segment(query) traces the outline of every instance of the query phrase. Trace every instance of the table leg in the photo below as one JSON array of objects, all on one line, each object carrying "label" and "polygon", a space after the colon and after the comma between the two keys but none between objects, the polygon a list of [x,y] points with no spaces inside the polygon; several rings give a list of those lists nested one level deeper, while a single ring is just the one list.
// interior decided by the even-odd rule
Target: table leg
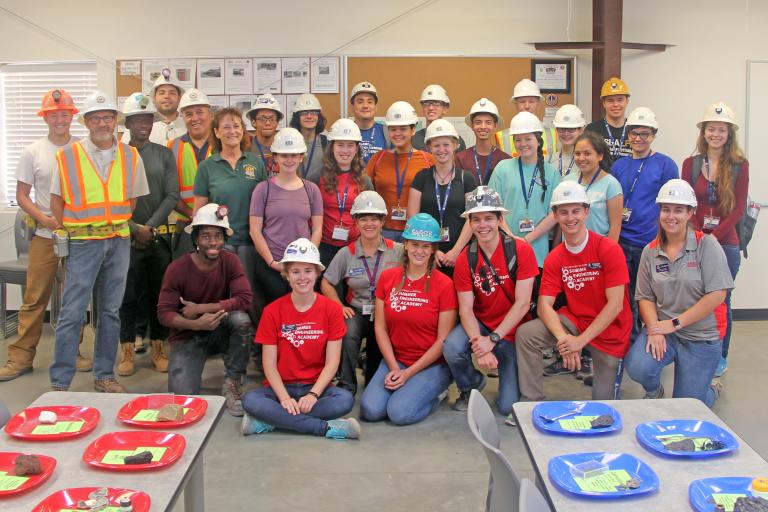
[{"label": "table leg", "polygon": [[204,495],[204,483],[203,460],[202,456],[192,465],[190,476],[184,490],[184,496],[185,512],[203,512],[205,508]]}]

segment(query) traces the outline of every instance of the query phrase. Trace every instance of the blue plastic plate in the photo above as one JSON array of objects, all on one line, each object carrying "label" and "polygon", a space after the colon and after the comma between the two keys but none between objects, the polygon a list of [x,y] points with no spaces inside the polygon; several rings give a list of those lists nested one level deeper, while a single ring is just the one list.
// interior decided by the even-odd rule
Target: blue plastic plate
[{"label": "blue plastic plate", "polygon": [[749,496],[753,496],[749,490],[753,477],[720,477],[695,480],[689,486],[689,500],[693,509],[698,512],[716,512],[715,503],[711,497],[715,494],[743,494]]},{"label": "blue plastic plate", "polygon": [[[727,431],[709,422],[701,420],[667,420],[640,424],[636,428],[636,437],[641,444],[652,451],[660,454],[674,457],[701,458],[716,456],[736,450],[739,445],[737,440]],[[658,440],[657,436],[675,435],[680,434],[686,437],[706,437],[723,442],[726,446],[720,450],[691,452],[671,451],[666,449],[662,442]]]},{"label": "blue plastic plate", "polygon": [[[659,479],[655,472],[646,464],[632,455],[620,453],[592,452],[571,454],[554,457],[549,462],[548,467],[549,477],[556,486],[567,493],[597,499],[612,499],[645,494],[655,492],[659,487]],[[597,461],[607,466],[609,470],[626,470],[631,478],[639,478],[641,482],[639,487],[635,489],[618,490],[610,492],[602,492],[582,489],[576,482],[571,472],[572,466],[592,460]]]},{"label": "blue plastic plate", "polygon": [[[612,407],[604,403],[591,401],[554,401],[539,404],[532,411],[532,420],[534,425],[545,432],[568,435],[599,435],[622,430],[622,422],[620,414]],[[551,423],[546,423],[541,417],[542,415],[549,418],[554,418],[577,409],[579,413],[566,417],[561,420],[572,420],[578,416],[598,416],[609,413],[614,419],[614,423],[609,427],[596,429],[576,430],[563,428],[559,419]]]}]

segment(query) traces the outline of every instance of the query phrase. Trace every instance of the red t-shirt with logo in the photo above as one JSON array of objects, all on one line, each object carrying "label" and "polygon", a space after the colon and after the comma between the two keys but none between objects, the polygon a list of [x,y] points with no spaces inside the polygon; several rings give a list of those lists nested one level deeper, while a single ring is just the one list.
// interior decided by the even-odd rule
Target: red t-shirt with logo
[{"label": "red t-shirt with logo", "polygon": [[[336,192],[330,193],[325,189],[325,180],[321,176],[319,186],[323,202],[323,209],[322,242],[339,247],[343,247],[356,240],[359,236],[359,230],[350,212],[353,202],[360,192],[351,172],[337,173],[337,183]],[[333,239],[333,229],[340,226],[349,230],[347,241]],[[340,215],[340,204],[344,204],[344,213]],[[345,188],[347,192],[345,202]]]},{"label": "red t-shirt with logo", "polygon": [[[504,251],[503,241],[500,234],[498,245],[489,260],[500,281],[502,286],[497,285],[492,275],[485,267],[485,261],[478,246],[478,258],[473,279],[469,269],[468,254],[469,247],[465,248],[457,259],[454,269],[454,284],[457,292],[474,292],[473,310],[476,318],[484,325],[490,329],[495,330],[508,313],[514,302],[516,281],[510,278]],[[517,262],[517,280],[523,280],[536,277],[539,273],[536,257],[530,245],[524,241],[516,238],[515,242]],[[517,325],[503,339],[513,343]],[[528,314],[521,320],[520,325],[531,318]],[[483,291],[483,282],[487,282],[487,291]]]},{"label": "red t-shirt with logo", "polygon": [[[426,275],[415,281],[406,280],[401,290],[397,291],[403,275],[403,267],[384,270],[381,274],[376,291],[376,297],[384,302],[385,321],[396,359],[407,366],[411,366],[415,362],[434,344],[437,338],[439,314],[445,311],[456,310],[458,306],[454,285],[450,278],[438,270],[433,270],[428,279]],[[437,362],[444,363],[442,358]],[[429,280],[428,290],[425,288]]]},{"label": "red t-shirt with logo", "polygon": [[608,327],[589,344],[599,350],[614,357],[623,358],[629,349],[632,317],[628,296],[629,277],[624,255],[620,246],[612,240],[590,231],[588,241],[584,249],[578,254],[570,253],[563,242],[554,248],[545,260],[540,291],[540,295],[555,296],[564,291],[568,304],[557,311],[571,320],[581,333],[589,326],[607,303],[605,289],[621,285],[625,286],[622,310]]},{"label": "red t-shirt with logo", "polygon": [[[300,383],[315,383],[325,364],[327,340],[339,340],[346,334],[346,327],[340,305],[319,294],[315,294],[316,298],[315,302],[306,312],[299,312],[293,304],[290,293],[265,306],[255,337],[255,342],[265,345],[277,345],[277,368],[282,380],[285,384]],[[269,385],[265,378],[265,386]]]}]

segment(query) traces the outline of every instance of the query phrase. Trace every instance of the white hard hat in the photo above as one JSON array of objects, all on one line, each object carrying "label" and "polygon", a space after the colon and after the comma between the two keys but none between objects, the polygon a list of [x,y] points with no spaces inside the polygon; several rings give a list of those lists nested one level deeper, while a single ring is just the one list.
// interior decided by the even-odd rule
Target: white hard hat
[{"label": "white hard hat", "polygon": [[371,94],[378,102],[378,97],[377,90],[374,85],[369,82],[362,82],[355,84],[352,89],[350,95],[350,103],[353,101],[355,96],[360,93],[366,93]]},{"label": "white hard hat", "polygon": [[322,107],[318,99],[314,94],[309,93],[305,93],[300,95],[297,99],[293,110],[294,112],[311,111],[320,111]]},{"label": "white hard hat", "polygon": [[499,195],[495,190],[487,186],[479,186],[473,191],[465,194],[465,210],[460,216],[467,219],[472,213],[489,212],[499,212],[504,215],[510,212],[505,208]]},{"label": "white hard hat", "polygon": [[311,241],[305,238],[299,238],[288,245],[285,250],[284,255],[280,263],[306,263],[318,265],[321,270],[325,270],[325,266],[321,263],[319,250]]},{"label": "white hard hat", "polygon": [[262,95],[258,96],[250,108],[245,114],[247,118],[252,119],[256,112],[263,109],[276,111],[279,122],[284,116],[279,103],[271,94],[267,93]]},{"label": "white hard hat", "polygon": [[582,110],[578,106],[571,104],[565,104],[557,110],[552,124],[557,128],[583,128],[587,124]]},{"label": "white hard hat", "polygon": [[694,208],[698,205],[695,193],[692,187],[687,181],[680,179],[671,179],[664,184],[659,191],[656,200],[656,204],[676,204],[689,206]]},{"label": "white hard hat", "polygon": [[444,119],[437,119],[431,123],[426,129],[424,142],[428,143],[431,139],[439,137],[451,137],[459,141],[459,136],[454,126],[451,122]]},{"label": "white hard hat", "polygon": [[536,83],[529,79],[526,78],[521,80],[514,86],[513,93],[511,100],[514,100],[521,97],[536,97],[541,99],[542,97],[539,86]]},{"label": "white hard hat", "polygon": [[154,82],[152,92],[154,96],[155,91],[156,93],[157,88],[163,85],[171,85],[177,88],[179,94],[183,94],[184,90],[174,78],[173,75],[172,70],[168,68],[163,68],[160,74]]},{"label": "white hard hat", "polygon": [[705,111],[701,120],[696,126],[701,129],[704,123],[712,121],[717,121],[727,123],[733,125],[735,130],[736,129],[740,128],[736,121],[736,117],[733,110],[729,106],[722,102],[716,102],[709,106]]},{"label": "white hard hat", "polygon": [[441,86],[437,84],[430,84],[422,91],[421,96],[419,102],[432,101],[439,101],[444,103],[450,105],[450,100],[445,89]]},{"label": "white hard hat", "polygon": [[356,123],[352,120],[347,118],[341,118],[334,122],[330,130],[327,135],[327,139],[330,141],[353,141],[360,142],[362,138],[360,130]]},{"label": "white hard hat", "polygon": [[119,116],[118,122],[124,125],[125,119],[134,115],[147,114],[152,114],[154,121],[160,120],[161,116],[157,112],[155,107],[150,97],[140,92],[135,92],[126,98],[122,112]]},{"label": "white hard hat", "polygon": [[543,132],[543,126],[541,121],[535,114],[528,112],[520,112],[514,116],[510,123],[509,135],[512,135],[539,132]]},{"label": "white hard hat", "polygon": [[568,180],[560,182],[554,190],[550,204],[551,207],[567,204],[589,204],[589,202],[585,188],[582,185],[575,181]]},{"label": "white hard hat", "polygon": [[481,98],[472,105],[469,113],[465,118],[465,123],[472,128],[472,119],[475,114],[486,113],[495,117],[498,125],[503,125],[504,121],[498,110],[496,104],[487,98]]},{"label": "white hard hat", "polygon": [[291,127],[287,127],[279,130],[273,141],[270,149],[272,153],[283,154],[303,154],[307,152],[305,140],[299,131]]},{"label": "white hard hat", "polygon": [[386,113],[385,122],[386,126],[403,126],[416,125],[418,121],[418,116],[416,110],[407,101],[395,101],[388,109]]},{"label": "white hard hat", "polygon": [[360,193],[355,199],[350,211],[351,216],[368,214],[381,215],[387,215],[387,207],[385,202],[381,195],[374,191],[370,190],[367,190]]},{"label": "white hard hat", "polygon": [[85,98],[83,107],[80,111],[79,120],[81,124],[84,124],[85,116],[90,113],[98,111],[114,111],[116,114],[119,113],[114,97],[102,91],[97,91]]},{"label": "white hard hat", "polygon": [[193,106],[211,106],[210,102],[206,94],[200,90],[195,88],[190,88],[183,93],[179,103],[179,111],[182,111],[186,108]]},{"label": "white hard hat", "polygon": [[625,123],[627,127],[634,126],[643,126],[658,130],[658,123],[655,115],[653,111],[646,107],[641,106],[634,109],[629,115]]},{"label": "white hard hat", "polygon": [[190,224],[184,228],[186,233],[191,234],[194,226],[212,226],[224,228],[228,236],[232,236],[233,231],[230,227],[228,220],[228,207],[214,203],[208,203],[197,210]]}]

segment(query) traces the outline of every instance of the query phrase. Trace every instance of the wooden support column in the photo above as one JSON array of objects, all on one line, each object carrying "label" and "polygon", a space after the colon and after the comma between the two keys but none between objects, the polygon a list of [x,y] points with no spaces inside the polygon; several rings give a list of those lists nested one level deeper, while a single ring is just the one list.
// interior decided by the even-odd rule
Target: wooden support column
[{"label": "wooden support column", "polygon": [[600,97],[600,90],[604,81],[613,76],[621,77],[622,22],[623,0],[593,0],[593,41],[603,41],[602,47],[593,49],[592,88],[592,119],[598,119],[602,117],[602,109]]}]

